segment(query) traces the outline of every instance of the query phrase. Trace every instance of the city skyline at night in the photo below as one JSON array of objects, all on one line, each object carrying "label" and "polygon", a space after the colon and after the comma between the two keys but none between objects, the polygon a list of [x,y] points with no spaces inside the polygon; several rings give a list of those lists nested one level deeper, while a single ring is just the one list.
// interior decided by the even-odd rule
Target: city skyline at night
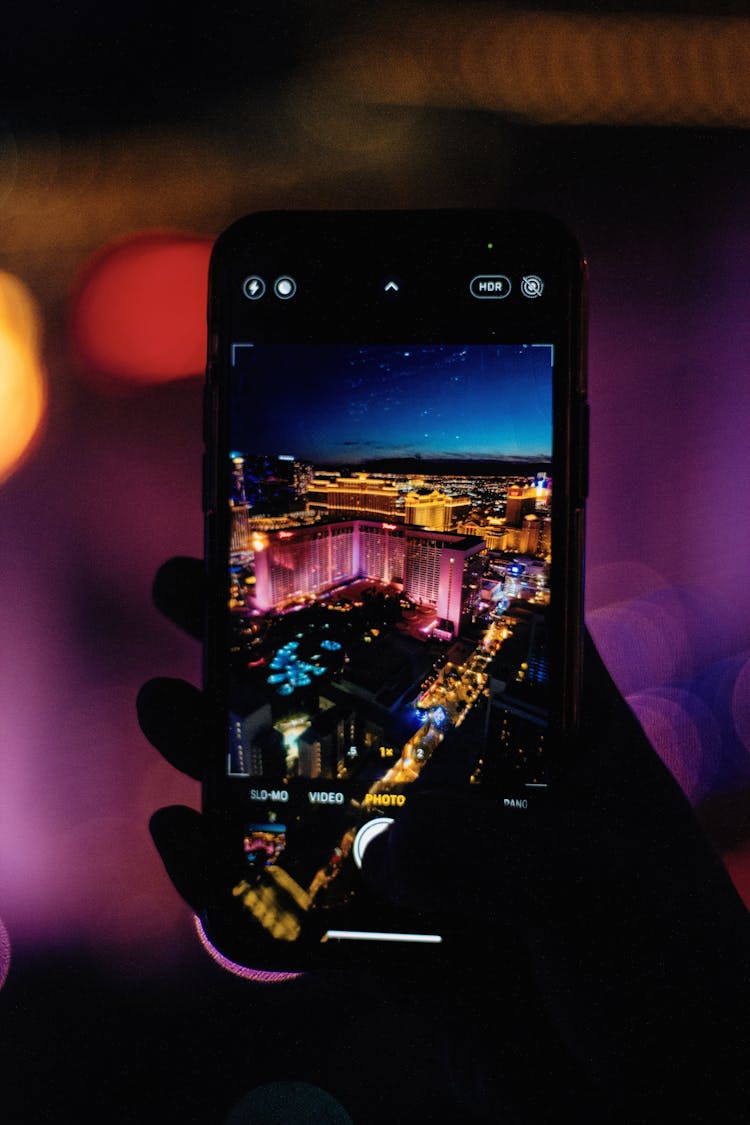
[{"label": "city skyline at night", "polygon": [[[433,645],[457,641],[468,648],[458,665],[470,679],[509,635],[516,634],[517,684],[537,657],[549,600],[552,482],[547,474],[425,477],[421,482],[394,474],[387,480],[359,471],[347,476],[332,472],[317,476],[315,466],[272,455],[245,456],[237,450],[231,454],[230,607],[235,624],[239,699],[245,685],[254,684],[249,718],[241,719],[242,705],[235,712],[231,773],[244,774],[250,761],[277,761],[278,747],[268,740],[272,714],[283,716],[284,707],[302,708],[309,721],[330,707],[341,690],[359,692],[358,652],[371,645],[365,664],[388,652],[380,673],[403,701],[394,714],[386,705],[379,736],[418,712],[419,683],[439,656]],[[349,778],[353,765],[340,759],[316,765],[299,753],[302,728],[287,745],[285,774]],[[436,726],[441,741],[445,736],[444,722],[460,726],[460,713]],[[543,698],[535,686],[529,699],[533,710]],[[272,711],[257,711],[257,691]],[[354,671],[345,671],[340,660],[353,661]],[[338,743],[338,753],[353,746],[344,739]],[[463,702],[470,711],[476,697],[467,696]],[[259,734],[267,750],[255,745]],[[432,717],[444,707],[436,702]]]},{"label": "city skyline at night", "polygon": [[[235,346],[230,429],[228,563],[229,652],[226,769],[250,805],[242,846],[245,878],[235,889],[263,925],[270,925],[266,907],[288,885],[295,886],[293,939],[350,900],[352,841],[360,827],[383,808],[398,809],[453,761],[465,786],[544,785],[546,776],[543,750],[548,718],[548,631],[552,553],[552,348],[548,346],[241,346]],[[304,850],[290,845],[303,824],[308,835]],[[289,827],[289,833],[268,833],[274,823]],[[330,812],[307,820],[320,803]]]}]

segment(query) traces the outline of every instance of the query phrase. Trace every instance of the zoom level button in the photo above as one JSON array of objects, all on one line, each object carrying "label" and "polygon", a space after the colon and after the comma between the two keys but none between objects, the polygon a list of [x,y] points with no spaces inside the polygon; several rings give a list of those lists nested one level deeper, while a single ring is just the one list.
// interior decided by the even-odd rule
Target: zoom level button
[{"label": "zoom level button", "polygon": [[504,275],[477,275],[471,281],[469,287],[472,296],[479,299],[502,299],[507,297],[511,290],[511,283],[508,277]]}]

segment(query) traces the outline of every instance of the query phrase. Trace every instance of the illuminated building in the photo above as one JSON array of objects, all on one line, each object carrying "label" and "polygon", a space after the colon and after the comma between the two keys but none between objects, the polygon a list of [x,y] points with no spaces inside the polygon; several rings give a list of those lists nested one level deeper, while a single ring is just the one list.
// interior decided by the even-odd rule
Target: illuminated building
[{"label": "illuminated building", "polygon": [[398,583],[413,601],[434,607],[439,618],[449,622],[456,633],[460,631],[461,619],[478,589],[481,560],[479,556],[485,545],[481,538],[444,532],[440,533],[372,520],[356,519],[266,533],[262,549],[256,549],[254,598],[258,609],[266,611],[298,599],[317,595],[340,584],[360,578],[368,578],[385,583]]},{"label": "illuminated building", "polygon": [[244,475],[244,457],[241,453],[235,452],[231,452],[230,457],[232,463],[231,476],[231,504],[247,504],[247,499],[245,490]]},{"label": "illuminated building", "polygon": [[297,464],[291,454],[267,455],[244,455],[233,453],[232,458],[232,499],[240,503],[247,502],[253,510],[262,510],[265,515],[283,514],[295,508],[295,468]]},{"label": "illuminated building", "polygon": [[310,463],[298,461],[294,461],[293,466],[293,471],[294,489],[297,496],[302,497],[312,483],[316,472]]},{"label": "illuminated building", "polygon": [[299,752],[298,776],[312,778],[319,777],[336,778],[347,762],[356,759],[359,753],[357,744],[361,739],[361,721],[358,723],[356,710],[351,706],[347,713],[337,706],[321,712],[314,717],[309,726],[297,739]]},{"label": "illuminated building", "polygon": [[531,485],[513,485],[508,488],[505,517],[507,527],[521,528],[525,516],[535,513],[538,499],[536,487]]},{"label": "illuminated building", "polygon": [[313,595],[347,580],[357,573],[357,556],[353,523],[319,524],[309,528],[272,532],[266,536],[267,546],[255,554],[255,599],[259,609],[266,610],[293,599]]},{"label": "illuminated building", "polygon": [[539,545],[540,537],[541,522],[536,515],[530,514],[524,517],[522,524],[520,544],[520,552],[523,554],[532,555],[536,553]]},{"label": "illuminated building", "polygon": [[383,582],[403,585],[405,570],[404,537],[402,528],[397,525],[359,521],[358,545],[359,549],[359,567],[364,575],[376,577]]},{"label": "illuminated building", "polygon": [[505,534],[503,540],[503,550],[506,552],[520,553],[521,549],[521,543],[522,529],[519,527],[506,527]]},{"label": "illuminated building", "polygon": [[428,491],[415,490],[408,493],[406,497],[406,523],[439,531],[449,531],[455,528],[456,524],[467,515],[471,509],[471,500],[467,497],[452,497],[438,490]]},{"label": "illuminated building", "polygon": [[256,700],[250,703],[248,712],[243,715],[233,715],[230,724],[230,755],[228,771],[230,776],[264,775],[268,779],[281,780],[285,770],[285,759],[281,735],[273,729],[271,707],[267,702]]},{"label": "illuminated building", "polygon": [[539,533],[538,553],[541,557],[548,558],[551,556],[551,533],[552,521],[550,517],[546,517],[541,522]]},{"label": "illuminated building", "polygon": [[508,525],[504,519],[492,518],[485,520],[466,520],[458,524],[457,530],[463,534],[483,537],[488,549],[534,556],[548,559],[551,554],[551,517],[531,513],[524,516],[520,526]]},{"label": "illuminated building", "polygon": [[308,508],[332,516],[381,518],[404,521],[403,507],[399,504],[400,494],[397,486],[362,471],[347,477],[337,475],[334,479],[317,476],[307,488],[306,499]]},{"label": "illuminated building", "polygon": [[462,534],[482,537],[488,549],[493,550],[504,550],[507,537],[507,531],[504,519],[492,517],[483,522],[476,520],[464,521],[458,524],[457,530]]},{"label": "illuminated building", "polygon": [[503,643],[488,668],[489,675],[484,726],[484,781],[506,781],[515,776],[530,784],[546,782],[543,753],[548,722],[549,676],[546,617],[544,612],[537,609],[532,613],[517,605],[502,619],[510,624],[512,633]]},{"label": "illuminated building", "polygon": [[[305,734],[298,739],[298,776],[314,779],[321,776],[323,772],[322,761],[322,749],[320,740],[315,737],[315,732],[310,728]],[[326,770],[324,776],[332,776],[331,772]]]},{"label": "illuminated building", "polygon": [[439,542],[436,538],[411,535],[406,542],[406,553],[405,570],[408,575],[408,595],[418,602],[426,602],[430,604],[437,604],[441,573],[441,561]]},{"label": "illuminated building", "polygon": [[542,519],[534,515],[528,515],[524,517],[521,531],[519,551],[524,554],[545,557],[549,556],[551,552],[551,521],[549,517]]},{"label": "illuminated building", "polygon": [[234,503],[230,509],[231,521],[230,535],[231,539],[231,552],[236,553],[249,552],[252,548],[252,537],[249,516],[249,507],[247,503]]},{"label": "illuminated building", "polygon": [[542,474],[537,474],[535,484],[537,503],[537,513],[541,509],[545,509],[549,508],[551,502],[552,488],[552,479]]}]

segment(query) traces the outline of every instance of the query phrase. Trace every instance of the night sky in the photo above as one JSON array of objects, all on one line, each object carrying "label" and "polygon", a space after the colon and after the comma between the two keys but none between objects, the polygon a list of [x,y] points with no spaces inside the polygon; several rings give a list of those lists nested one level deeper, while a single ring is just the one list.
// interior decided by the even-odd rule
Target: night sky
[{"label": "night sky", "polygon": [[359,464],[375,460],[413,457],[436,460],[490,459],[536,461],[550,458],[552,434],[551,346],[543,345],[395,346],[260,345],[237,347],[233,399],[232,447],[244,453],[284,453],[318,465]]}]

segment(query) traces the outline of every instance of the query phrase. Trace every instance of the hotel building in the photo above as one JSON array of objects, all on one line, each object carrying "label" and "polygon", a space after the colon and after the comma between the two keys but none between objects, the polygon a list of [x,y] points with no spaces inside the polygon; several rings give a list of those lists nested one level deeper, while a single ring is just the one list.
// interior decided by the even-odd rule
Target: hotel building
[{"label": "hotel building", "polygon": [[314,513],[304,510],[290,512],[274,516],[258,516],[253,514],[248,503],[233,503],[230,508],[230,549],[233,554],[253,551],[268,531],[294,527],[304,524],[312,524],[316,518]]},{"label": "hotel building", "polygon": [[469,613],[479,587],[482,565],[480,554],[486,545],[482,538],[445,532],[438,533],[427,530],[367,519],[350,519],[291,530],[270,531],[264,538],[264,548],[255,551],[255,574],[254,599],[258,609],[268,611],[298,597],[319,594],[342,583],[362,578],[400,585],[411,600],[434,607],[438,619],[449,623],[455,635],[460,632],[462,614]]},{"label": "hotel building", "polygon": [[524,516],[519,526],[508,525],[504,519],[491,517],[484,522],[475,520],[465,521],[458,525],[458,531],[463,534],[482,537],[488,549],[536,556],[546,558],[551,554],[551,518],[547,516],[542,518],[530,513]]},{"label": "hotel building", "polygon": [[308,509],[333,517],[364,517],[404,522],[403,502],[399,503],[400,491],[396,485],[362,472],[357,472],[348,477],[338,476],[333,478],[318,476],[308,485],[305,496]]},{"label": "hotel building", "polygon": [[423,490],[407,492],[405,504],[406,508],[405,515],[407,524],[414,525],[438,531],[452,531],[459,521],[465,518],[471,510],[471,500],[467,497],[452,497],[438,490],[429,491]]},{"label": "hotel building", "polygon": [[508,488],[505,516],[506,524],[510,527],[521,527],[525,516],[535,513],[537,507],[538,491],[536,486],[526,485],[513,485]]}]

